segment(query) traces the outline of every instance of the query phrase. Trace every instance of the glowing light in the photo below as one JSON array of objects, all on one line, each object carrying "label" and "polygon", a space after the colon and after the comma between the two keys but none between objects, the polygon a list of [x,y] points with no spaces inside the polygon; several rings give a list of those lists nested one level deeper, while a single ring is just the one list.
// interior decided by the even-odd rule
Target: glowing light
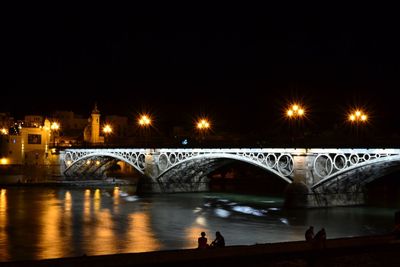
[{"label": "glowing light", "polygon": [[96,189],[94,193],[94,204],[93,202],[94,209],[96,212],[100,210],[101,198],[100,190],[98,189]]},{"label": "glowing light", "polygon": [[72,161],[71,160],[67,160],[67,162],[66,162],[68,166],[72,164]]},{"label": "glowing light", "polygon": [[362,121],[366,121],[367,119],[367,115],[363,114],[362,116],[361,114],[361,119]]},{"label": "glowing light", "polygon": [[141,126],[147,126],[151,125],[152,121],[150,116],[146,114],[144,114],[140,116],[138,120],[138,124]]},{"label": "glowing light", "polygon": [[85,221],[89,220],[90,216],[91,206],[91,201],[90,197],[91,193],[90,189],[86,189],[84,195],[84,201],[83,205],[84,215],[84,219]]},{"label": "glowing light", "polygon": [[97,160],[96,163],[96,165],[100,165],[100,161]]},{"label": "glowing light", "polygon": [[109,134],[113,132],[111,131],[113,131],[111,126],[108,124],[107,124],[103,127],[103,131],[105,134]]},{"label": "glowing light", "polygon": [[119,206],[118,206],[120,203],[120,191],[119,187],[114,187],[113,193],[114,205],[117,210]]},{"label": "glowing light", "polygon": [[[161,245],[159,241],[156,237],[152,228],[151,222],[151,217],[147,211],[138,211],[131,214],[127,217],[129,225],[127,229],[126,235],[124,238],[127,242],[127,246],[123,248],[123,252],[140,252],[158,250],[160,249]],[[139,228],[140,234],[136,234]],[[190,240],[196,240],[195,238]]]},{"label": "glowing light", "polygon": [[[8,220],[9,212],[7,212],[7,189],[1,189],[0,192],[0,227],[1,225],[0,232],[0,240],[2,240],[2,246],[4,246],[4,248],[6,248],[9,244],[10,239],[5,228],[8,224]],[[0,258],[4,259],[9,258],[9,256],[8,249],[2,249],[0,251]]]},{"label": "glowing light", "polygon": [[[41,206],[37,206],[44,212],[38,217],[40,225],[42,225],[42,230],[38,236],[38,244],[42,249],[40,252],[39,256],[43,258],[49,258],[62,257],[63,250],[62,246],[58,245],[63,243],[62,240],[66,241],[70,235],[70,222],[66,221],[65,222],[64,213],[61,209],[61,206],[57,205],[58,201],[54,196],[50,196],[37,203]],[[63,234],[67,234],[64,238]]]},{"label": "glowing light", "polygon": [[70,213],[72,205],[72,199],[71,194],[68,190],[65,194],[65,211],[69,211]]},{"label": "glowing light", "polygon": [[52,122],[51,127],[50,125],[51,130],[55,131],[60,129],[60,124],[56,122]]},{"label": "glowing light", "polygon": [[0,164],[3,165],[4,165],[8,164],[9,160],[6,158],[1,158],[0,160]]},{"label": "glowing light", "polygon": [[196,222],[197,224],[202,226],[206,226],[207,224],[206,218],[202,216],[200,216],[196,218]]},{"label": "glowing light", "polygon": [[8,130],[6,128],[2,128],[1,127],[0,132],[2,135],[7,135],[8,134]]},{"label": "glowing light", "polygon": [[363,110],[359,109],[355,109],[354,111],[348,114],[348,120],[353,123],[357,123],[360,122],[364,123],[368,121],[368,116]]},{"label": "glowing light", "polygon": [[306,112],[304,108],[301,105],[297,104],[292,104],[286,111],[286,116],[289,118],[299,118],[304,116]]},{"label": "glowing light", "polygon": [[211,126],[209,120],[205,118],[203,118],[199,120],[196,125],[196,128],[200,130],[205,130],[210,128]]}]

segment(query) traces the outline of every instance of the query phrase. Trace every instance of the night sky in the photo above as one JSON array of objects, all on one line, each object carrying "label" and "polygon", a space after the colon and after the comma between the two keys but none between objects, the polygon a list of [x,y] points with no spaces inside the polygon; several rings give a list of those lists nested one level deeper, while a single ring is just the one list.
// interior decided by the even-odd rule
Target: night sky
[{"label": "night sky", "polygon": [[150,111],[160,124],[173,126],[186,123],[199,115],[208,115],[219,129],[256,130],[271,125],[283,123],[282,115],[284,107],[290,100],[299,100],[307,106],[309,124],[324,129],[343,123],[348,109],[357,105],[368,109],[372,124],[376,127],[399,130],[397,90],[400,84],[399,67],[400,49],[398,16],[391,7],[291,6],[290,10],[284,6],[199,6],[193,5],[105,6],[32,6],[2,7],[0,19],[1,24],[0,63],[2,67],[0,76],[1,104],[0,112],[8,112],[17,117],[27,114],[48,114],[54,110],[71,110],[88,117],[95,101],[103,115],[124,115],[132,117],[142,111]]}]

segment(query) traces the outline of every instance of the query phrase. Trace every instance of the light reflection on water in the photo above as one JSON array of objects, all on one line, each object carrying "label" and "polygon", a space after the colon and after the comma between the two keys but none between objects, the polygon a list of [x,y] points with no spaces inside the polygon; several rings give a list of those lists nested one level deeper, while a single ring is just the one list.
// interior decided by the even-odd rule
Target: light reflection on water
[{"label": "light reflection on water", "polygon": [[221,231],[228,245],[233,245],[278,242],[304,239],[304,231],[312,224],[317,230],[325,226],[329,238],[386,233],[392,229],[394,210],[385,208],[349,207],[322,209],[303,209],[289,210],[281,209],[283,199],[232,194],[194,193],[139,196],[128,195],[129,189],[116,187],[112,188],[23,188],[11,187],[0,189],[0,261],[30,259],[38,259],[90,255],[137,252],[187,248],[195,248],[201,231],[206,231],[209,242],[213,240],[215,231]]},{"label": "light reflection on water", "polygon": [[7,218],[7,199],[6,195],[7,191],[6,189],[1,189],[0,192],[0,259],[6,259],[10,258],[8,251],[6,248],[9,246],[8,241],[7,227],[8,223]]}]

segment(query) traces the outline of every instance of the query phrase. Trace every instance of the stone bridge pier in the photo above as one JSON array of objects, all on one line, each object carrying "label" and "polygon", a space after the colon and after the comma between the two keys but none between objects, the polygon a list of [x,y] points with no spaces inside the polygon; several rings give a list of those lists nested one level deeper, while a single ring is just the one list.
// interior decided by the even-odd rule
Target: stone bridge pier
[{"label": "stone bridge pier", "polygon": [[[318,161],[316,161],[319,154],[314,152],[304,153],[293,155],[294,166],[292,183],[288,184],[285,193],[285,205],[289,207],[317,207],[340,206],[359,205],[364,204],[364,192],[361,186],[356,185],[335,189],[323,187],[323,186],[315,188],[314,185],[323,180],[325,178],[316,171]],[[331,163],[328,161],[323,163],[326,166]],[[350,175],[348,172],[346,175]]]},{"label": "stone bridge pier", "polygon": [[75,176],[93,174],[101,174],[118,161],[123,161],[132,166],[143,175],[140,181],[140,187],[142,191],[163,193],[182,192],[200,192],[209,190],[209,181],[208,174],[225,165],[237,161],[244,162],[262,169],[274,176],[285,181],[287,185],[284,196],[286,205],[292,207],[319,207],[364,204],[364,197],[365,185],[392,172],[400,170],[400,149],[394,149],[265,149],[240,149],[67,149],[61,153],[61,172],[66,176]]}]

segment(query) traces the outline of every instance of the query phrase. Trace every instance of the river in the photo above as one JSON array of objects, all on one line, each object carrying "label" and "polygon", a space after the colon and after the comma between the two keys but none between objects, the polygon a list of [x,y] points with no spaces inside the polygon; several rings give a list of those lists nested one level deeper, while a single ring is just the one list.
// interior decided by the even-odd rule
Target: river
[{"label": "river", "polygon": [[394,221],[394,208],[356,207],[339,207],[331,208],[286,210],[282,208],[283,199],[279,198],[234,194],[210,193],[195,193],[136,195],[133,189],[128,187],[91,188],[77,187],[19,187],[13,186],[0,188],[0,261],[55,258],[88,255],[96,255],[190,248],[195,248],[201,231],[206,231],[209,243],[215,238],[214,231],[220,231],[225,238],[227,245],[245,245],[300,240],[304,240],[304,231],[312,224],[317,232],[322,226],[326,229],[328,238],[357,236],[386,233],[392,229]]}]

